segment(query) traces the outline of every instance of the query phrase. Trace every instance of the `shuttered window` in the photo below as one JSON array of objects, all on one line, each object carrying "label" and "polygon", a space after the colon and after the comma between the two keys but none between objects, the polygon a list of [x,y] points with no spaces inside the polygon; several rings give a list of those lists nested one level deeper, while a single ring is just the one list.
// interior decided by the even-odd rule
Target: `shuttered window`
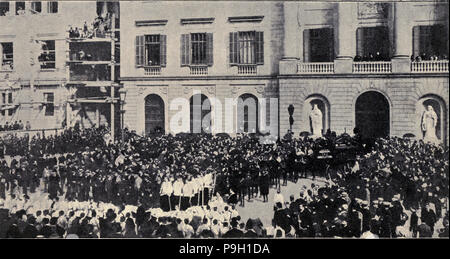
[{"label": "shuttered window", "polygon": [[136,36],[135,44],[136,46],[136,60],[135,58],[136,63],[136,67],[140,67],[144,66],[144,52],[145,54],[144,47],[144,36]]},{"label": "shuttered window", "polygon": [[198,65],[204,65],[213,66],[213,33],[192,33],[190,34],[185,34],[181,35],[181,42],[180,46],[181,58],[181,66]]},{"label": "shuttered window", "polygon": [[251,64],[264,65],[264,36],[263,32],[249,31],[244,32],[231,32],[229,37],[230,39],[229,53],[230,55],[230,65],[247,64]]},{"label": "shuttered window", "polygon": [[48,13],[58,13],[58,2],[56,1],[49,1],[51,2],[47,2],[47,9]]},{"label": "shuttered window", "polygon": [[165,67],[167,58],[167,42],[166,35],[161,35],[157,34],[159,35],[154,35],[136,36],[136,67],[158,66]]}]

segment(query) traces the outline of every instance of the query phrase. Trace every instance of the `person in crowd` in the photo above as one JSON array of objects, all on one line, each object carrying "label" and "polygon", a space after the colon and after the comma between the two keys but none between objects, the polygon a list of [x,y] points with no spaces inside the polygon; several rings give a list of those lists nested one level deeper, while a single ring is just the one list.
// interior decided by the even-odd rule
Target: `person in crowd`
[{"label": "person in crowd", "polygon": [[[17,157],[9,162],[1,161],[0,181],[5,187],[5,195],[0,184],[0,195],[5,201],[3,207],[9,210],[10,217],[14,218],[17,211],[12,204],[19,204],[19,208],[34,202],[33,197],[40,193],[46,193],[48,201],[43,203],[39,201],[40,210],[53,210],[56,204],[70,204],[63,207],[72,208],[80,203],[110,204],[117,207],[142,206],[144,210],[139,217],[127,222],[127,212],[113,211],[106,215],[96,213],[97,220],[88,216],[91,210],[84,208],[77,209],[83,216],[65,210],[62,222],[67,222],[66,234],[74,234],[80,237],[97,236],[102,237],[137,236],[158,236],[165,237],[175,235],[174,225],[184,224],[186,216],[196,235],[199,227],[205,231],[204,236],[212,235],[225,236],[244,236],[235,211],[232,207],[234,193],[241,199],[254,199],[256,191],[267,198],[271,183],[275,185],[277,192],[283,188],[278,181],[285,171],[287,180],[295,181],[295,174],[302,170],[288,168],[286,161],[294,161],[305,155],[309,161],[306,168],[316,159],[317,150],[334,145],[336,141],[358,141],[346,136],[315,140],[307,137],[298,139],[282,138],[275,144],[262,144],[259,139],[247,135],[231,136],[206,134],[196,135],[161,135],[147,139],[125,130],[124,143],[106,143],[104,137],[108,129],[104,127],[81,130],[75,126],[55,136],[36,136],[29,138],[10,135],[0,140],[6,155]],[[286,236],[322,237],[359,237],[368,231],[380,237],[396,237],[407,219],[406,213],[412,207],[422,208],[420,218],[423,224],[416,225],[419,236],[428,235],[427,226],[434,237],[442,228],[436,222],[441,222],[448,209],[445,205],[448,194],[448,147],[393,137],[386,139],[378,139],[370,150],[360,149],[358,157],[342,164],[330,165],[327,183],[323,186],[313,185],[303,188],[298,199],[290,199],[289,205],[285,206],[284,200],[278,199],[274,216],[277,227],[281,228]],[[36,219],[45,229],[38,229],[40,235],[47,237],[58,234],[59,221],[38,219],[41,215],[36,215]],[[151,215],[144,216],[145,210],[160,208],[157,214],[163,214],[152,219]],[[13,223],[9,232],[11,236],[18,236]],[[28,218],[20,223],[24,227],[29,223]],[[255,188],[254,181],[261,181],[259,188]],[[98,221],[97,231],[91,223]],[[215,216],[204,220],[207,213]],[[204,206],[211,204],[209,210]],[[19,228],[19,237],[23,229]]]}]

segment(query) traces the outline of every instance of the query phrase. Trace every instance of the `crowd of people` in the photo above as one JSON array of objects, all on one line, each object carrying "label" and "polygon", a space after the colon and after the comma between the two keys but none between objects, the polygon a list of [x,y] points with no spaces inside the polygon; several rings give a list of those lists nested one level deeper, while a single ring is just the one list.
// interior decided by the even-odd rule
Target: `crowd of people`
[{"label": "crowd of people", "polygon": [[[273,226],[266,226],[265,235],[277,237],[285,236],[300,237],[362,237],[369,235],[384,237],[399,237],[404,235],[405,222],[409,220],[413,230],[421,236],[427,236],[423,230],[428,228],[433,236],[434,223],[442,219],[447,229],[438,229],[439,233],[448,233],[448,148],[400,138],[378,139],[372,151],[367,153],[367,148],[359,150],[357,158],[337,164],[318,159],[324,150],[333,150],[337,142],[355,143],[359,137],[340,136],[330,133],[321,139],[283,137],[274,144],[262,144],[257,137],[246,135],[231,137],[225,134],[185,134],[142,137],[126,130],[124,143],[110,141],[107,136],[108,129],[102,127],[97,129],[69,129],[56,136],[15,139],[2,145],[11,159],[0,161],[0,200],[4,201],[8,222],[28,224],[29,215],[24,207],[19,211],[11,210],[11,200],[20,200],[28,202],[41,193],[47,194],[50,204],[38,208],[42,212],[58,204],[66,204],[69,209],[76,204],[109,204],[116,207],[131,206],[145,211],[159,208],[163,219],[155,219],[159,225],[183,225],[185,220],[174,217],[177,213],[186,213],[199,208],[215,211],[211,204],[218,196],[226,202],[227,211],[238,205],[245,206],[245,201],[261,196],[267,203],[270,186],[279,191],[290,180],[296,182],[309,176],[313,179],[317,176],[326,177],[328,184],[323,187],[302,188],[299,199],[290,198],[290,203],[275,202]],[[261,226],[252,221],[241,229],[239,219],[228,218],[227,225],[233,234],[219,236],[244,237],[249,224]],[[92,212],[82,211],[84,217],[78,218],[88,225],[91,220],[99,220],[99,216],[86,216]],[[123,219],[131,226],[138,226],[138,219],[130,216]],[[212,228],[215,222],[203,217],[200,221]],[[116,228],[115,235],[126,228]],[[38,216],[31,212],[31,221]],[[47,217],[51,228],[52,217]],[[216,222],[220,227],[224,227],[223,222]],[[68,216],[69,211],[58,212]],[[77,236],[87,237],[85,232]],[[53,219],[54,226],[59,219]]]},{"label": "crowd of people", "polygon": [[411,62],[432,61],[445,60],[449,61],[448,60],[448,56],[445,54],[435,54],[423,53],[420,55],[414,56],[413,54],[411,57]]},{"label": "crowd of people", "polygon": [[112,17],[111,13],[106,13],[105,17],[104,17],[100,15],[95,18],[93,22],[89,25],[88,25],[86,21],[84,23],[82,28],[74,27],[76,28],[70,27],[69,32],[69,38],[87,38],[89,39],[95,37],[105,37],[107,33],[111,32],[112,26]]},{"label": "crowd of people", "polygon": [[391,59],[385,55],[380,53],[381,52],[376,52],[375,54],[371,53],[366,54],[368,55],[362,55],[364,56],[357,55],[354,57],[354,61],[357,62],[365,62],[382,61],[388,61]]},{"label": "crowd of people", "polygon": [[[280,202],[275,203],[274,224],[281,227],[286,235],[301,237],[361,237],[365,238],[422,237],[448,237],[448,184],[449,180],[448,161],[448,148],[427,144],[420,141],[415,141],[397,138],[386,139],[379,139],[373,151],[357,159],[355,164],[339,170],[330,170],[329,181],[326,186],[321,187],[313,186],[309,188],[303,187],[297,200],[293,195],[287,205]],[[435,230],[435,225],[441,219],[443,227]]]},{"label": "crowd of people", "polygon": [[1,207],[9,207],[9,210],[0,208],[0,236],[10,238],[205,238],[234,237],[241,232],[246,237],[271,236],[259,221],[251,219],[244,223],[235,208],[227,204],[220,195],[215,195],[206,205],[189,207],[186,211],[176,210],[165,212],[160,208],[154,208],[146,209],[142,206],[124,205],[118,206],[108,203],[58,201],[56,202],[49,199],[42,199],[37,202],[32,202],[20,199],[6,200],[7,205],[0,203]]},{"label": "crowd of people", "polygon": [[5,122],[5,124],[4,125],[0,125],[0,131],[7,131],[24,130],[29,130],[31,129],[31,125],[29,121],[28,120],[24,126],[23,122],[20,120],[18,121],[14,121],[14,123],[9,124],[9,122]]}]

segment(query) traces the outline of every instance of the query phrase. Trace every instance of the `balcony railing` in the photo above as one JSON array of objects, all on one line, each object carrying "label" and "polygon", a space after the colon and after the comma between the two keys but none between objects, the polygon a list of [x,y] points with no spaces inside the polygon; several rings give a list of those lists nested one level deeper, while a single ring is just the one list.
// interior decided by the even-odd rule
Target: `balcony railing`
[{"label": "balcony railing", "polygon": [[257,65],[238,65],[238,74],[241,75],[253,75],[257,74]]},{"label": "balcony railing", "polygon": [[193,75],[208,75],[208,67],[206,66],[191,66],[190,69],[190,74]]},{"label": "balcony railing", "polygon": [[436,73],[449,72],[448,65],[449,67],[449,61],[447,60],[434,60],[432,61],[420,61],[416,62],[416,61],[411,62],[411,72],[414,73]]},{"label": "balcony railing", "polygon": [[361,73],[374,74],[387,73],[391,73],[392,71],[392,66],[390,61],[377,61],[373,62],[353,62],[353,73]]},{"label": "balcony railing", "polygon": [[146,67],[148,68],[144,68],[144,74],[148,76],[154,76],[161,75],[161,67]]},{"label": "balcony railing", "polygon": [[325,62],[327,63],[322,62],[318,63],[299,63],[298,66],[297,70],[299,74],[330,74],[334,73],[334,63],[332,62]]}]

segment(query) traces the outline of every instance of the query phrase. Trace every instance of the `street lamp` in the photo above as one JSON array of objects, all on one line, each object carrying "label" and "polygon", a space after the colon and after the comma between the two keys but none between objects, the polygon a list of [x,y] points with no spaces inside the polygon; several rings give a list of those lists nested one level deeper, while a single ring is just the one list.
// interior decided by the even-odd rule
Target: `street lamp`
[{"label": "street lamp", "polygon": [[292,126],[294,122],[293,115],[294,111],[294,107],[291,103],[288,108],[289,118],[290,131],[292,132]]},{"label": "street lamp", "polygon": [[123,87],[119,89],[120,99],[120,105],[121,123],[121,134],[122,146],[124,142],[124,115],[125,111],[123,106],[124,106],[126,94],[126,89],[124,89]]}]

